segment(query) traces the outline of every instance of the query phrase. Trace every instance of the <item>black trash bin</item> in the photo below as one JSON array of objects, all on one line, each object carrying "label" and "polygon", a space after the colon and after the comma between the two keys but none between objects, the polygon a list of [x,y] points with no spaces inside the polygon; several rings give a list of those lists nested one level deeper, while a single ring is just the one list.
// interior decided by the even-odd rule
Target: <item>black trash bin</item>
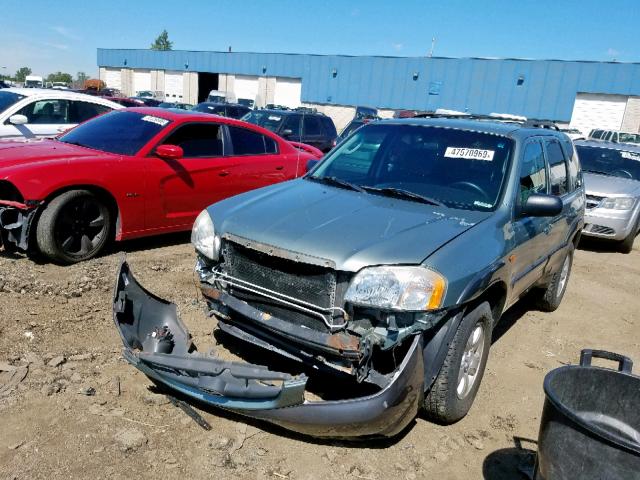
[{"label": "black trash bin", "polygon": [[[640,377],[631,374],[632,363],[629,358],[610,352],[595,350],[582,350],[580,365],[559,367],[546,375],[544,382],[545,400],[539,433],[535,480],[629,480],[640,479]],[[591,366],[593,356],[618,362],[618,370]]]}]

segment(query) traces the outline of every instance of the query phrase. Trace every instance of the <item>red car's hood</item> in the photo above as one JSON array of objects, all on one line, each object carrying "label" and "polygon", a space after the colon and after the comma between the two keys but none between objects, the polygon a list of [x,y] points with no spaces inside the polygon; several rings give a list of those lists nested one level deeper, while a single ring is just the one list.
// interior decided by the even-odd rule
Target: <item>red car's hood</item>
[{"label": "red car's hood", "polygon": [[40,164],[48,162],[65,163],[73,159],[83,158],[84,159],[110,156],[111,154],[80,147],[49,139],[41,140],[15,141],[0,141],[0,174],[6,168],[14,166],[23,166],[29,164]]}]

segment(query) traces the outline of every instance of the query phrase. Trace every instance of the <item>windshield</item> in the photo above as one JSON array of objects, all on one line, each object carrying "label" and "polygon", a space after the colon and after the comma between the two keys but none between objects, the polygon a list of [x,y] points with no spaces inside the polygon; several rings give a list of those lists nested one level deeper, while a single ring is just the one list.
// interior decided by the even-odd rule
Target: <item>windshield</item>
[{"label": "windshield", "polygon": [[193,111],[214,114],[224,115],[225,111],[224,105],[222,105],[211,103],[200,103],[192,108]]},{"label": "windshield", "polygon": [[10,92],[0,91],[0,112],[5,110],[12,105],[16,103],[25,96]]},{"label": "windshield", "polygon": [[622,143],[636,143],[636,144],[640,143],[640,134],[626,133],[621,133],[623,132],[619,133],[619,142]]},{"label": "windshield", "polygon": [[95,118],[75,128],[57,139],[62,142],[86,147],[97,150],[124,155],[134,155],[153,137],[163,129],[170,121],[162,118],[129,111],[114,111]]},{"label": "windshield", "polygon": [[630,178],[636,180],[640,180],[640,153],[635,152],[595,147],[582,146],[578,145],[576,147],[583,171],[625,178]]},{"label": "windshield", "polygon": [[285,116],[274,112],[264,111],[254,111],[248,113],[242,117],[242,120],[250,123],[255,124],[274,132],[277,132]]},{"label": "windshield", "polygon": [[327,157],[309,176],[316,180],[331,178],[331,183],[335,185],[337,180],[351,184],[372,194],[390,194],[397,196],[399,190],[420,196],[453,208],[476,210],[489,210],[494,209],[499,198],[514,141],[497,135],[445,128],[407,125],[369,124],[359,129]]}]

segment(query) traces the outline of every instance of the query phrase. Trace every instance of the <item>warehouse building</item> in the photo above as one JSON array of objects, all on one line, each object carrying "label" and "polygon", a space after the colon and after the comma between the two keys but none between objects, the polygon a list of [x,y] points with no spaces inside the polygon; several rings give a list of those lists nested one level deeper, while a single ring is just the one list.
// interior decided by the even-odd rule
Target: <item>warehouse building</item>
[{"label": "warehouse building", "polygon": [[179,101],[193,104],[205,100],[211,90],[221,90],[240,98],[254,100],[257,106],[273,104],[291,107],[310,106],[331,116],[339,129],[352,118],[357,105],[381,108],[384,117],[396,109],[431,111],[442,108],[481,114],[499,112],[569,123],[586,133],[594,127],[635,132],[640,131],[640,63],[477,58],[397,57],[191,51],[157,51],[138,49],[98,49],[99,76],[109,87],[119,89],[128,97],[142,90],[162,91],[168,101]]}]

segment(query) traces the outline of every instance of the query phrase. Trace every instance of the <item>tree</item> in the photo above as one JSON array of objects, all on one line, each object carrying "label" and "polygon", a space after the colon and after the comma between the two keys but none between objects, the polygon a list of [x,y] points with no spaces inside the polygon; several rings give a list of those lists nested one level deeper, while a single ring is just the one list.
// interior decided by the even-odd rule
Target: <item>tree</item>
[{"label": "tree", "polygon": [[47,78],[48,83],[49,82],[63,82],[67,84],[71,84],[73,80],[71,75],[67,73],[64,73],[59,71],[55,73],[50,73]]},{"label": "tree", "polygon": [[155,39],[154,43],[150,47],[152,50],[167,51],[172,49],[173,42],[169,41],[168,37],[168,33],[165,28],[160,35]]},{"label": "tree", "polygon": [[86,73],[81,71],[82,72],[77,72],[76,78],[76,82],[77,82],[80,84],[82,84],[89,78],[87,74]]},{"label": "tree", "polygon": [[15,78],[16,82],[20,82],[21,83],[25,81],[25,77],[29,75],[31,75],[32,71],[29,67],[22,67],[16,71]]}]

